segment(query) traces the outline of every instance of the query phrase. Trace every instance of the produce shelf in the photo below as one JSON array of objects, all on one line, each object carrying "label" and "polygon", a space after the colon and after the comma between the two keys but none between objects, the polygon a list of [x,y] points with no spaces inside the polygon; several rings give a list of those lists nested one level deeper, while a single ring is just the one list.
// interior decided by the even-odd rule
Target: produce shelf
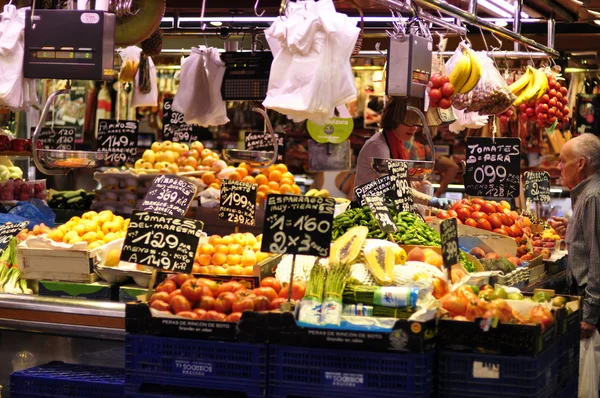
[{"label": "produce shelf", "polygon": [[59,362],[51,362],[44,365],[12,373],[10,377],[10,392],[12,398],[31,397],[76,397],[101,398],[122,397],[125,389],[125,378],[123,369],[70,364]]}]

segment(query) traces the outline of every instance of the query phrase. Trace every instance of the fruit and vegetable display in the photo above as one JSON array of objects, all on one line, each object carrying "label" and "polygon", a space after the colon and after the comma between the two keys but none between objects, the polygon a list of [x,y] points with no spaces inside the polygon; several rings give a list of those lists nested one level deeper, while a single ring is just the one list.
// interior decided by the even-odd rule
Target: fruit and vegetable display
[{"label": "fruit and vegetable display", "polygon": [[26,280],[21,278],[21,273],[17,265],[17,247],[19,239],[15,237],[11,239],[7,247],[2,252],[0,255],[0,293],[21,294],[33,294],[33,292],[28,286]]},{"label": "fruit and vegetable display", "polygon": [[162,142],[154,142],[149,150],[144,151],[141,158],[136,161],[134,165],[134,170],[143,171],[155,170],[172,173],[183,172],[208,171],[219,172],[227,166],[217,153],[208,148],[205,148],[201,142],[195,141],[189,144],[167,141]]},{"label": "fruit and vegetable display", "polygon": [[95,192],[88,192],[82,189],[77,190],[65,191],[58,191],[52,192],[47,204],[52,208],[72,210],[85,210],[90,208],[95,197]]},{"label": "fruit and vegetable display", "polygon": [[7,181],[10,179],[23,179],[23,173],[22,169],[17,166],[15,166],[9,158],[5,156],[0,156],[0,181]]},{"label": "fruit and vegetable display", "polygon": [[451,99],[455,92],[455,87],[448,76],[438,73],[434,73],[431,78],[428,84],[428,95],[430,100],[429,105],[430,108],[434,108],[438,107],[442,109],[449,109],[452,105]]},{"label": "fruit and vegetable display", "polygon": [[46,237],[56,242],[60,242],[72,245],[79,242],[87,242],[87,249],[91,250],[101,246],[104,244],[120,238],[124,238],[129,224],[129,219],[114,215],[111,211],[102,211],[98,213],[94,211],[90,211],[83,214],[82,217],[72,217],[68,222],[53,229],[47,233]]}]

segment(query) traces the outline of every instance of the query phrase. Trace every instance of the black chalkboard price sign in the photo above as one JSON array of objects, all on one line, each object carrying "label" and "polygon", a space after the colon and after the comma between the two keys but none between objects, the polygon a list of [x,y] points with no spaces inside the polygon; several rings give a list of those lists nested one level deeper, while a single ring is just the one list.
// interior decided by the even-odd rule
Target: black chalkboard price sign
[{"label": "black chalkboard price sign", "polygon": [[[263,151],[273,151],[273,146],[271,134],[267,132],[262,132],[250,131],[245,133],[245,140],[246,150]],[[277,162],[285,162],[285,132],[275,132],[278,148]]]},{"label": "black chalkboard price sign", "polygon": [[459,263],[459,258],[458,235],[456,218],[451,218],[442,221],[440,225],[440,232],[442,251],[442,255],[444,266],[449,269],[450,269],[452,265]]},{"label": "black chalkboard price sign", "polygon": [[366,205],[365,197],[369,196],[380,196],[384,197],[389,196],[390,191],[394,190],[394,186],[389,175],[386,175],[361,185],[354,188],[354,195],[356,199],[360,206]]},{"label": "black chalkboard price sign", "polygon": [[384,203],[383,198],[379,196],[366,196],[365,201],[378,223],[382,231],[387,234],[397,232],[397,227],[393,221],[392,217],[387,207]]},{"label": "black chalkboard price sign", "polygon": [[261,251],[280,254],[298,254],[325,257],[329,255],[334,211],[335,207],[335,200],[331,198],[308,197],[304,196],[271,194],[267,198]]},{"label": "black chalkboard price sign", "polygon": [[548,172],[526,172],[524,178],[525,176],[525,197],[532,200],[533,202],[550,203],[551,199],[550,194],[550,176]]},{"label": "black chalkboard price sign", "polygon": [[[42,144],[44,149],[61,150],[73,150],[74,147],[76,128],[61,128],[43,127],[40,131],[38,141]],[[32,134],[35,129],[31,128]]]},{"label": "black chalkboard price sign", "polygon": [[19,232],[26,228],[30,224],[26,220],[25,222],[15,223],[17,224],[9,223],[0,226],[0,253],[9,245],[11,239],[19,234]]},{"label": "black chalkboard price sign", "polygon": [[148,192],[145,196],[141,207],[143,210],[168,215],[181,217],[185,215],[196,194],[197,188],[195,184],[182,177],[174,175],[157,175],[154,180]]},{"label": "black chalkboard price sign", "polygon": [[477,196],[506,198],[519,196],[520,192],[520,138],[481,138],[467,138],[466,143],[466,165],[464,177],[465,192],[469,195]]},{"label": "black chalkboard price sign", "polygon": [[174,272],[190,273],[192,269],[195,255],[202,232],[204,224],[200,221],[165,215],[139,210],[134,210],[132,214],[131,219],[121,254],[121,261],[135,263]]},{"label": "black chalkboard price sign", "polygon": [[388,172],[394,188],[390,196],[396,209],[407,212],[414,212],[414,206],[412,194],[412,190],[408,181],[408,166],[406,162],[390,160],[388,163]]},{"label": "black chalkboard price sign", "polygon": [[218,217],[232,223],[254,226],[256,222],[256,201],[258,185],[240,181],[226,179],[222,181],[220,193],[220,204]]},{"label": "black chalkboard price sign", "polygon": [[163,116],[162,120],[163,124],[162,135],[164,141],[181,142],[190,142],[199,140],[200,132],[200,127],[193,124],[191,125],[184,122],[184,116],[182,113],[174,111],[172,108],[173,99],[165,99],[163,105]]},{"label": "black chalkboard price sign", "polygon": [[137,152],[137,144],[139,125],[138,121],[126,120],[100,119],[98,123],[98,133],[97,137],[98,145],[98,151],[107,152],[106,164],[113,166],[121,166],[127,163],[134,163]]}]

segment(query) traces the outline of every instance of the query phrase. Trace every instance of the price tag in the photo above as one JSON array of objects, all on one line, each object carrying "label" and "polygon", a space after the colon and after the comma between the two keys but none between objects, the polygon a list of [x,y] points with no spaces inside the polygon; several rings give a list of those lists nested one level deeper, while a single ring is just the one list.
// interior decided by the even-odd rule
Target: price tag
[{"label": "price tag", "polygon": [[464,176],[465,191],[468,195],[490,197],[498,197],[505,198],[518,196],[520,192],[520,138],[514,138],[473,138],[466,139],[467,146],[466,153],[466,166]]},{"label": "price tag", "polygon": [[185,123],[183,114],[172,109],[172,105],[173,99],[165,99],[163,105],[163,116],[162,120],[163,124],[162,135],[164,141],[181,142],[190,142],[199,140],[200,132],[200,127],[194,124],[190,125]]},{"label": "price tag", "polygon": [[[272,138],[270,133],[250,131],[245,133],[245,140],[246,150],[265,151],[273,151],[273,147]],[[277,162],[285,162],[285,132],[275,132],[278,148]]]},{"label": "price tag", "polygon": [[[59,150],[65,150],[69,151],[74,149],[76,130],[75,128],[60,128],[42,127],[37,140],[42,144],[44,149]],[[31,130],[32,134],[36,130],[32,128]]]},{"label": "price tag", "polygon": [[4,250],[9,244],[11,239],[19,234],[19,232],[26,228],[29,224],[29,220],[24,222],[22,222],[15,224],[5,224],[0,226],[0,252]]},{"label": "price tag", "polygon": [[500,364],[496,363],[489,363],[478,361],[473,361],[473,378],[492,379],[500,379]]},{"label": "price tag", "polygon": [[394,188],[390,196],[392,198],[395,208],[400,211],[409,212],[415,212],[412,194],[412,190],[408,181],[408,166],[405,162],[389,160],[388,165],[388,172],[390,176],[390,179],[393,184]]},{"label": "price tag", "polygon": [[460,261],[459,257],[458,238],[457,225],[456,218],[450,218],[441,222],[440,227],[440,233],[442,249],[442,256],[445,268],[449,269]]},{"label": "price tag", "polygon": [[191,273],[195,255],[202,232],[204,224],[200,221],[165,215],[139,210],[134,210],[132,214],[131,219],[121,254],[120,260],[175,272]]},{"label": "price tag", "polygon": [[397,232],[397,227],[393,221],[392,217],[388,209],[385,205],[382,197],[378,196],[366,196],[365,201],[378,223],[382,231],[387,234]]},{"label": "price tag", "polygon": [[354,195],[358,203],[363,207],[366,203],[365,198],[368,196],[380,196],[382,197],[389,196],[389,192],[393,190],[393,184],[389,175],[385,175],[376,179],[354,188]]},{"label": "price tag", "polygon": [[218,217],[232,223],[255,226],[256,201],[258,185],[240,181],[226,179],[222,181],[220,193],[220,204]]},{"label": "price tag", "polygon": [[104,152],[108,153],[106,160],[107,164],[113,166],[121,166],[127,163],[134,163],[137,152],[137,142],[139,126],[138,121],[126,120],[117,121],[112,119],[100,119],[98,125],[98,132],[97,136],[98,144],[98,151]]},{"label": "price tag", "polygon": [[196,194],[197,188],[195,184],[182,177],[171,175],[158,175],[153,181],[149,191],[145,196],[141,208],[144,210],[167,215],[184,217],[192,201]]},{"label": "price tag", "polygon": [[550,192],[550,176],[548,172],[525,172],[525,197],[532,200],[534,202],[548,203],[551,201]]},{"label": "price tag", "polygon": [[304,196],[271,194],[267,197],[265,218],[261,251],[280,254],[299,254],[325,257],[329,255],[335,200],[331,198],[308,197]]}]

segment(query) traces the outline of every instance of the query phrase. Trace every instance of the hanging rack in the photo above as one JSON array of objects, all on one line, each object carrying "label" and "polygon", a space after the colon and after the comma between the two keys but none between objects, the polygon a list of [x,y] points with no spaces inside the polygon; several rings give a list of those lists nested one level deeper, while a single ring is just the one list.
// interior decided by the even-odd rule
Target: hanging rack
[{"label": "hanging rack", "polygon": [[[416,11],[420,19],[437,25],[448,30],[460,35],[466,35],[466,27],[461,26],[457,24],[446,21],[429,13],[430,12],[425,11],[420,8],[419,7]],[[405,3],[401,1],[395,0],[375,0],[376,2],[386,6],[392,10],[405,13],[414,12],[415,10]]]}]

